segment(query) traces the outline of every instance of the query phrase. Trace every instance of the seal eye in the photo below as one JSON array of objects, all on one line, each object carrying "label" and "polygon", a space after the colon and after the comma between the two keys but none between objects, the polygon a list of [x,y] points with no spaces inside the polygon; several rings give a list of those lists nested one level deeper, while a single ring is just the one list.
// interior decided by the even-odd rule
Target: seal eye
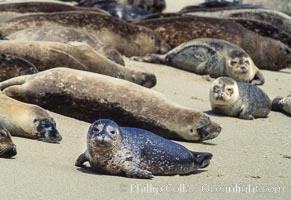
[{"label": "seal eye", "polygon": [[232,66],[237,64],[239,62],[232,60],[230,64],[232,65]]},{"label": "seal eye", "polygon": [[99,128],[97,127],[93,127],[93,132],[99,132]]},{"label": "seal eye", "polygon": [[227,91],[231,94],[233,94],[233,89],[232,88],[228,88]]},{"label": "seal eye", "polygon": [[112,134],[113,136],[116,132],[113,130],[109,132]]}]

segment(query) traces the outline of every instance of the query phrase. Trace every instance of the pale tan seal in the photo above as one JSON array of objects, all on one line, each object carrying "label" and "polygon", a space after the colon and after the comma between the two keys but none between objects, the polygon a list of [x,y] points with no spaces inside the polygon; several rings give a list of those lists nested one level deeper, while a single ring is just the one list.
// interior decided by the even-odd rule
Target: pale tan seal
[{"label": "pale tan seal", "polygon": [[210,101],[213,112],[219,114],[236,117],[243,119],[251,120],[255,118],[263,118],[267,117],[270,112],[271,108],[271,101],[265,92],[255,85],[247,83],[241,82],[237,82],[232,79],[228,77],[221,77],[214,80],[210,90]]},{"label": "pale tan seal", "polygon": [[36,66],[39,71],[57,67],[65,67],[88,71],[89,71],[127,80],[146,87],[153,87],[156,83],[156,78],[154,74],[139,71],[126,67],[117,64],[111,61],[98,53],[93,49],[89,46],[85,44],[76,42],[67,44],[56,42],[48,42],[24,41],[20,41],[7,40],[3,41],[0,41],[0,52],[16,56],[23,58],[27,60]]},{"label": "pale tan seal", "polygon": [[105,44],[110,45],[115,48],[123,54],[127,56],[140,56],[149,53],[167,52],[169,49],[168,45],[163,42],[158,35],[148,28],[131,24],[117,19],[113,17],[88,11],[72,11],[68,12],[60,12],[54,13],[36,14],[19,17],[0,24],[0,33],[3,37],[17,31],[29,28],[36,28],[54,26],[61,26],[72,27],[86,30],[100,40]]},{"label": "pale tan seal", "polygon": [[9,158],[16,155],[17,153],[16,149],[16,145],[13,142],[9,131],[4,127],[0,124],[0,157]]},{"label": "pale tan seal", "polygon": [[47,111],[38,106],[30,104],[20,102],[9,97],[1,93],[0,94],[0,125],[4,126],[11,134],[13,136],[18,136],[23,137],[40,140],[46,142],[55,143],[59,143],[62,139],[61,135],[56,128],[56,124],[54,120]]},{"label": "pale tan seal", "polygon": [[8,80],[0,83],[0,88],[4,94],[22,101],[35,104],[41,106],[46,109],[71,117],[91,123],[100,117],[111,119],[123,126],[139,127],[153,132],[167,138],[198,142],[214,138],[218,136],[221,130],[220,126],[203,113],[191,108],[184,107],[168,99],[160,93],[127,81],[89,72],[66,68],[55,68],[32,75],[27,75],[14,78]]}]

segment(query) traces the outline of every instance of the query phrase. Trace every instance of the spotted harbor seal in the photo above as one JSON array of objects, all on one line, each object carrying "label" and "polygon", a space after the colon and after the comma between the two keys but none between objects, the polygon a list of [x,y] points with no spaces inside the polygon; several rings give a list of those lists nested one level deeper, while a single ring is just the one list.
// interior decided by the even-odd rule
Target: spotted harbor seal
[{"label": "spotted harbor seal", "polygon": [[8,130],[0,124],[0,157],[9,158],[15,156],[17,153],[16,149],[16,145],[13,142],[10,134]]},{"label": "spotted harbor seal", "polygon": [[8,79],[14,77],[22,75],[31,74],[37,73],[38,71],[34,65],[28,61],[22,58],[14,56],[7,54],[0,53],[0,81],[3,81]]},{"label": "spotted harbor seal", "polygon": [[193,16],[181,16],[179,17],[174,17],[159,19],[147,20],[136,23],[140,25],[146,26],[152,29],[173,48],[183,43],[196,38],[213,38],[225,40],[237,45],[246,51],[251,57],[258,68],[263,69],[274,70],[274,71],[289,67],[291,64],[291,51],[289,47],[281,42],[270,38],[261,36],[258,34],[245,28],[241,25],[230,20],[217,18]]},{"label": "spotted harbor seal", "polygon": [[157,92],[123,80],[89,72],[65,68],[55,68],[32,75],[26,75],[10,79],[0,83],[0,88],[4,94],[22,101],[35,104],[52,111],[71,117],[91,123],[100,117],[111,119],[123,126],[139,127],[156,133],[166,138],[200,142],[205,140],[212,139],[218,136],[221,130],[220,126],[203,113],[191,108],[186,108],[171,101],[161,94]]},{"label": "spotted harbor seal", "polygon": [[47,111],[38,106],[20,102],[9,97],[1,93],[0,94],[0,125],[4,126],[10,132],[12,136],[17,136],[29,138],[36,139],[46,142],[55,143],[59,143],[62,139],[61,135],[56,128],[56,124],[53,118],[49,115]]},{"label": "spotted harbor seal", "polygon": [[251,120],[255,118],[263,118],[267,117],[270,111],[271,107],[271,101],[267,95],[261,89],[254,85],[247,83],[237,82],[232,79],[228,77],[221,77],[213,81],[210,91],[210,100],[212,109],[214,113],[230,116],[238,117],[242,119]]},{"label": "spotted harbor seal", "polygon": [[279,96],[273,99],[272,104],[272,110],[275,111],[279,111],[284,113],[290,116],[291,116],[291,94],[286,97],[283,97]]},{"label": "spotted harbor seal", "polygon": [[0,41],[0,52],[1,52],[17,56],[25,59],[29,61],[35,65],[39,71],[57,67],[65,67],[94,72],[110,76],[117,78],[124,79],[146,87],[153,87],[156,83],[156,78],[154,74],[139,71],[128,68],[117,64],[113,62],[99,54],[86,44],[74,42],[74,43],[65,44],[57,42],[49,42],[41,41],[43,42],[29,41],[18,41],[6,40],[4,41]]},{"label": "spotted harbor seal", "polygon": [[74,42],[78,42],[85,43],[91,47],[99,53],[109,59],[121,65],[125,65],[121,54],[115,49],[110,46],[104,44],[104,43],[97,39],[91,34],[83,30],[67,27],[56,26],[56,27],[37,28],[33,29],[26,29],[10,34],[6,38],[10,40],[33,41],[46,41],[66,43]]},{"label": "spotted harbor seal", "polygon": [[237,46],[233,44],[223,40],[207,38],[202,38],[200,39],[195,39],[180,45],[164,55],[160,55],[154,54],[143,57],[133,57],[134,60],[157,63],[161,63],[183,69],[202,75],[207,74],[214,78],[217,78],[223,76],[227,76],[232,78],[238,81],[249,82],[255,81],[258,84],[264,84],[264,76],[260,71],[255,65],[252,60],[249,56],[244,50]]},{"label": "spotted harbor seal", "polygon": [[101,119],[94,122],[90,127],[87,136],[87,151],[79,156],[75,164],[77,166],[81,166],[84,162],[89,161],[91,167],[97,172],[114,175],[125,175],[126,177],[141,178],[153,178],[153,175],[184,175],[192,173],[198,169],[207,167],[212,157],[212,154],[200,152],[192,152],[181,145],[153,134],[153,133],[142,129],[125,127],[118,126],[114,121],[106,119]]},{"label": "spotted harbor seal", "polygon": [[72,11],[68,12],[63,12],[39,14],[34,14],[15,18],[0,24],[0,33],[3,37],[17,31],[29,28],[35,28],[55,26],[61,26],[72,27],[86,30],[105,44],[110,45],[115,48],[123,54],[127,56],[140,56],[145,55],[148,53],[156,53],[160,52],[164,53],[169,50],[169,46],[162,41],[158,35],[148,28],[127,23],[114,17],[87,11]]}]

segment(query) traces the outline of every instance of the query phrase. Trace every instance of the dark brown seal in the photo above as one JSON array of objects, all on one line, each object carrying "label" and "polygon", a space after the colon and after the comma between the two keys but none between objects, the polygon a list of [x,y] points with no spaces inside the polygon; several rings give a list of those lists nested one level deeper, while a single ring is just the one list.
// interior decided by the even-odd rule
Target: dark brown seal
[{"label": "dark brown seal", "polygon": [[0,24],[0,33],[5,36],[17,31],[29,28],[34,28],[54,26],[62,26],[78,28],[86,30],[104,43],[104,44],[111,45],[123,54],[127,56],[135,56],[144,55],[148,53],[167,52],[169,49],[168,45],[163,42],[158,35],[148,28],[131,24],[117,19],[111,16],[86,11],[72,11],[70,12],[66,12],[50,13],[29,15],[16,18]]},{"label": "dark brown seal", "polygon": [[34,65],[28,61],[22,58],[15,56],[14,56],[7,54],[0,53],[0,81],[3,81],[9,79],[13,77],[29,74],[33,74],[38,72],[38,71]]},{"label": "dark brown seal", "polygon": [[13,142],[9,131],[4,127],[0,124],[0,157],[9,158],[16,155],[17,153],[16,149],[16,145]]},{"label": "dark brown seal", "polygon": [[237,45],[246,51],[250,55],[254,62],[260,69],[277,70],[289,67],[291,63],[291,51],[289,47],[281,42],[270,38],[261,36],[256,33],[245,28],[241,25],[230,20],[224,19],[193,16],[182,16],[180,17],[173,17],[161,19],[147,20],[146,21],[137,23],[141,25],[146,26],[152,29],[164,39],[170,46],[175,47],[184,42],[197,38],[213,38],[225,40]]},{"label": "dark brown seal", "polygon": [[27,75],[14,78],[0,83],[0,87],[4,94],[25,102],[32,103],[61,114],[91,123],[101,116],[115,121],[121,125],[143,128],[161,135],[162,137],[191,141],[201,141],[217,137],[221,131],[221,127],[204,114],[194,109],[184,107],[171,101],[161,94],[154,91],[126,81],[94,73],[66,68],[55,68],[32,75]]},{"label": "dark brown seal", "polygon": [[154,74],[134,70],[117,64],[113,62],[99,54],[86,44],[74,42],[74,43],[65,44],[57,42],[30,42],[20,41],[4,40],[0,42],[0,52],[1,52],[17,56],[25,59],[29,61],[35,65],[39,71],[57,67],[65,67],[88,71],[89,71],[127,80],[147,87],[153,87],[156,83],[156,78]]},{"label": "dark brown seal", "polygon": [[118,126],[114,121],[106,119],[101,119],[94,122],[90,127],[87,136],[87,148],[86,152],[80,155],[74,165],[82,167],[83,163],[89,161],[92,169],[100,173],[115,175],[124,175],[131,178],[153,178],[153,175],[186,175],[191,174],[200,168],[204,168],[208,166],[212,157],[212,154],[203,152],[193,152],[181,145],[158,136],[151,132],[142,129]]}]

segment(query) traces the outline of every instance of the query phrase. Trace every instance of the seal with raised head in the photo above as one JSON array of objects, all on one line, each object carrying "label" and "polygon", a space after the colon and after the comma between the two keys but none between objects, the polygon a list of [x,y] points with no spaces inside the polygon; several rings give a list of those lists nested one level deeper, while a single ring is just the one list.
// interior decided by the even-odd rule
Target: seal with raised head
[{"label": "seal with raised head", "polygon": [[98,53],[88,45],[83,43],[75,42],[66,44],[57,42],[49,42],[41,41],[43,42],[31,41],[23,41],[5,40],[0,42],[0,52],[9,54],[23,58],[29,61],[35,65],[39,71],[57,67],[65,67],[88,71],[102,74],[110,76],[121,79],[124,79],[146,87],[153,87],[156,83],[156,78],[154,74],[149,73],[136,70],[116,64]]},{"label": "seal with raised head", "polygon": [[71,117],[91,123],[101,117],[111,119],[123,126],[139,127],[153,132],[167,138],[199,142],[217,137],[221,131],[221,127],[206,115],[194,109],[185,107],[173,102],[160,93],[127,81],[89,72],[65,68],[55,68],[32,75],[26,75],[10,79],[0,83],[0,88],[4,94],[24,102],[35,104],[52,111]]},{"label": "seal with raised head", "polygon": [[271,101],[265,92],[255,85],[247,83],[241,82],[237,82],[232,79],[228,77],[221,77],[214,80],[210,90],[210,101],[213,113],[215,113],[229,116],[238,117],[242,119],[251,120],[255,118],[263,118],[267,117],[270,111],[271,107]]},{"label": "seal with raised head", "polygon": [[283,97],[279,96],[273,99],[272,104],[272,109],[273,111],[277,111],[282,112],[290,116],[291,116],[291,94],[286,97]]},{"label": "seal with raised head", "polygon": [[87,136],[87,151],[79,156],[75,164],[77,166],[81,166],[84,162],[89,161],[90,165],[96,172],[114,175],[125,175],[126,177],[141,178],[153,178],[153,175],[185,175],[193,173],[200,168],[204,168],[208,166],[213,154],[201,152],[193,152],[181,145],[158,136],[151,132],[142,129],[118,126],[114,121],[106,119],[101,119],[94,122],[90,127]]},{"label": "seal with raised head", "polygon": [[262,73],[255,65],[252,60],[249,56],[244,50],[237,46],[233,44],[223,40],[207,38],[202,38],[200,39],[195,39],[182,44],[172,50],[165,55],[161,55],[153,54],[143,57],[133,57],[134,60],[142,61],[147,62],[159,63],[169,65],[177,68],[182,69],[202,75],[207,74],[214,78],[225,76],[230,77],[237,81],[250,82],[254,81],[254,83],[260,84],[264,84],[264,77]]},{"label": "seal with raised head", "polygon": [[85,43],[91,47],[99,53],[112,61],[117,63],[121,65],[125,65],[122,55],[115,49],[113,47],[106,45],[102,42],[89,33],[84,30],[68,27],[57,26],[55,27],[50,27],[30,29],[26,29],[10,34],[6,38],[10,40],[33,41],[42,41],[59,42],[63,43],[78,42]]},{"label": "seal with raised head", "polygon": [[115,17],[88,11],[72,11],[68,12],[61,12],[29,15],[15,18],[0,24],[0,33],[3,37],[17,31],[29,28],[35,28],[55,26],[61,26],[72,27],[86,30],[105,44],[110,45],[115,48],[123,54],[127,56],[140,56],[145,55],[148,53],[156,53],[160,52],[164,53],[169,50],[169,46],[161,40],[159,36],[150,29],[142,26],[138,26],[115,18]]},{"label": "seal with raised head", "polygon": [[16,149],[16,145],[13,142],[10,134],[8,130],[0,124],[0,157],[9,158],[15,156],[17,153]]},{"label": "seal with raised head", "polygon": [[18,136],[27,138],[36,139],[46,142],[53,143],[59,143],[62,139],[61,135],[56,128],[56,124],[54,120],[47,111],[38,106],[20,102],[9,97],[1,93],[0,94],[0,125],[4,126],[11,134],[13,136]]},{"label": "seal with raised head", "polygon": [[37,73],[38,71],[34,65],[28,61],[22,58],[15,56],[10,55],[8,54],[0,53],[0,81],[3,81],[8,79],[11,78],[23,75],[32,74]]},{"label": "seal with raised head", "polygon": [[146,26],[152,29],[173,48],[187,41],[198,38],[213,38],[225,40],[237,45],[246,51],[253,60],[258,68],[263,69],[274,70],[274,71],[289,67],[291,64],[291,49],[286,45],[281,42],[268,37],[264,37],[256,33],[245,28],[241,25],[231,20],[226,19],[194,16],[181,16],[179,17],[172,17],[160,19],[147,20],[136,23],[140,25]]}]

